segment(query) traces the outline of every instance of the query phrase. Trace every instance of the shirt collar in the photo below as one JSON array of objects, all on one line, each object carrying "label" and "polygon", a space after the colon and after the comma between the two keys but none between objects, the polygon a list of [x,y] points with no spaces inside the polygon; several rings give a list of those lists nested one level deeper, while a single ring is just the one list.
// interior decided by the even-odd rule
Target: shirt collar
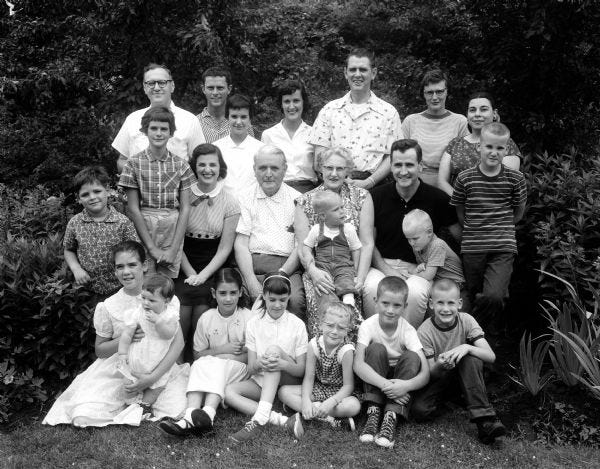
[{"label": "shirt collar", "polygon": [[[107,215],[103,222],[113,222],[115,221],[116,213],[115,208],[109,205],[107,206],[108,210]],[[96,220],[91,217],[87,211],[88,210],[83,210],[82,215],[82,221],[85,222],[96,222]]]},{"label": "shirt collar", "polygon": [[[369,109],[376,112],[380,112],[379,102],[380,100],[373,91],[370,91],[370,95],[368,99],[365,104],[369,107]],[[351,97],[351,93],[349,91],[341,100],[338,107],[342,108],[346,106],[354,104]]]},{"label": "shirt collar", "polygon": [[274,324],[283,322],[285,317],[286,317],[287,310],[277,319],[272,318],[265,310],[264,316],[263,318],[266,322]]},{"label": "shirt collar", "polygon": [[193,199],[191,202],[194,206],[199,204],[203,200],[208,199],[209,205],[213,205],[213,200],[218,196],[224,186],[224,182],[220,179],[213,190],[207,193],[203,192],[199,187],[197,183],[191,186],[192,197]]},{"label": "shirt collar", "polygon": [[153,155],[149,150],[149,148],[144,149],[144,153],[146,157],[150,162],[159,161],[163,162],[167,160],[167,159],[170,155],[170,151],[168,149],[165,153],[164,157],[162,158],[158,158]]},{"label": "shirt collar", "polygon": [[284,197],[285,185],[283,181],[278,191],[273,195],[269,197],[263,190],[261,186],[257,182],[257,186],[256,199],[269,199],[275,202],[280,203],[283,201]]},{"label": "shirt collar", "polygon": [[443,332],[447,332],[457,327],[458,321],[458,313],[453,323],[453,324],[447,327],[442,327],[437,324],[435,320],[435,316],[432,316],[431,320],[434,327],[439,330]]}]

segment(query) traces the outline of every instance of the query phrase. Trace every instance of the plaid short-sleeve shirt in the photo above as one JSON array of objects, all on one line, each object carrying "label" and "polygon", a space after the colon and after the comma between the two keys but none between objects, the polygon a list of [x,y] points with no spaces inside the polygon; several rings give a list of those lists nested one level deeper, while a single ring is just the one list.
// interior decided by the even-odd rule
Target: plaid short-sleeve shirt
[{"label": "plaid short-sleeve shirt", "polygon": [[179,208],[179,193],[181,189],[188,189],[195,183],[196,179],[188,163],[167,151],[162,159],[155,158],[147,149],[128,159],[120,178],[118,185],[126,189],[138,189],[140,193],[141,208],[174,209]]}]

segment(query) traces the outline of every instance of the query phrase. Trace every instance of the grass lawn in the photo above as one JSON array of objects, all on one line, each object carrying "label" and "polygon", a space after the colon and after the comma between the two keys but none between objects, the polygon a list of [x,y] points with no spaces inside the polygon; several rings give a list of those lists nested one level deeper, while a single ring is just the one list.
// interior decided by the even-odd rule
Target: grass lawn
[{"label": "grass lawn", "polygon": [[[405,424],[398,428],[396,446],[390,450],[381,449],[373,444],[366,445],[357,441],[358,434],[332,429],[322,424],[309,422],[305,425],[306,433],[302,440],[296,441],[275,427],[266,428],[261,440],[236,446],[226,437],[243,426],[246,418],[231,411],[219,411],[213,435],[201,438],[192,437],[182,440],[164,435],[155,424],[144,422],[139,428],[119,427],[80,429],[66,426],[52,427],[43,426],[37,421],[17,424],[10,432],[0,433],[0,467],[5,468],[192,468],[228,468],[233,467],[256,468],[434,468],[474,467],[489,468],[560,467],[575,468],[600,467],[600,449],[588,447],[560,446],[547,446],[533,441],[526,421],[514,424],[510,435],[490,447],[477,442],[475,426],[468,423],[466,410],[454,408],[432,424]],[[362,427],[362,418],[358,423]]]}]

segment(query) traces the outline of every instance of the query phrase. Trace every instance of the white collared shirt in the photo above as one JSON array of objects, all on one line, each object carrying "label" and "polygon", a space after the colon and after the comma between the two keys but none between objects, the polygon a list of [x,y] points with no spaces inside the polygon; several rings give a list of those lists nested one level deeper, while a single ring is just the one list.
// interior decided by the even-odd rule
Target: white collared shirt
[{"label": "white collared shirt", "polygon": [[403,138],[399,114],[393,106],[379,98],[372,91],[367,102],[357,105],[352,102],[350,92],[341,98],[327,103],[321,110],[313,125],[309,143],[329,148],[339,146],[345,148],[351,152],[355,163],[355,170],[374,172],[378,167],[383,159],[384,155],[389,154],[392,143],[397,140]]},{"label": "white collared shirt", "polygon": [[[171,101],[170,110],[174,113],[176,130],[174,134],[169,140],[167,144],[167,149],[173,154],[188,162],[195,147],[205,142],[204,136],[198,119],[191,113],[177,106]],[[144,114],[150,107],[136,111],[128,115],[117,135],[112,143],[112,147],[124,156],[128,158],[144,150],[150,145],[147,136],[141,132],[141,120]]]},{"label": "white collared shirt", "polygon": [[295,207],[294,200],[302,194],[283,183],[277,193],[269,198],[256,182],[253,186],[240,194],[240,217],[236,231],[237,233],[249,236],[249,252],[254,253],[261,253],[282,256],[289,256],[294,247],[295,240],[293,229]]},{"label": "white collared shirt", "polygon": [[248,136],[238,145],[234,143],[230,136],[227,136],[212,143],[221,150],[224,160],[227,165],[227,175],[224,181],[224,187],[239,198],[240,193],[256,183],[254,171],[254,157],[258,151],[264,144],[255,138]]},{"label": "white collared shirt", "polygon": [[275,146],[284,152],[287,164],[287,170],[283,181],[292,181],[307,180],[314,183],[318,180],[316,174],[313,168],[314,148],[309,142],[311,127],[303,121],[291,139],[283,126],[282,122],[280,122],[272,127],[263,131],[261,139],[263,143]]},{"label": "white collared shirt", "polygon": [[269,346],[273,345],[277,345],[287,354],[294,359],[307,352],[308,342],[307,330],[301,319],[287,311],[284,312],[281,317],[275,320],[266,312],[261,311],[248,320],[246,328],[246,347],[250,350],[256,353],[258,358],[263,355]]}]

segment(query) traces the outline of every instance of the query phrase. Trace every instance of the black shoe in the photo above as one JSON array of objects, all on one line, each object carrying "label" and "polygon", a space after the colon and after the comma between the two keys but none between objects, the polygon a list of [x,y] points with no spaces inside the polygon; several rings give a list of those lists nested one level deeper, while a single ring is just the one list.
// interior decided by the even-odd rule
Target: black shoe
[{"label": "black shoe", "polygon": [[204,410],[200,409],[194,409],[191,413],[191,417],[196,433],[201,433],[208,432],[213,430],[213,425],[212,421],[209,416]]},{"label": "black shoe", "polygon": [[172,420],[164,420],[159,423],[159,428],[167,434],[180,437],[184,437],[196,433],[196,428],[193,424],[186,420],[184,420],[185,424],[185,427],[180,426],[176,421]]},{"label": "black shoe", "polygon": [[485,444],[492,444],[495,440],[497,438],[506,434],[506,429],[502,423],[498,420],[494,419],[484,419],[477,422],[478,432],[478,437],[481,442]]}]

